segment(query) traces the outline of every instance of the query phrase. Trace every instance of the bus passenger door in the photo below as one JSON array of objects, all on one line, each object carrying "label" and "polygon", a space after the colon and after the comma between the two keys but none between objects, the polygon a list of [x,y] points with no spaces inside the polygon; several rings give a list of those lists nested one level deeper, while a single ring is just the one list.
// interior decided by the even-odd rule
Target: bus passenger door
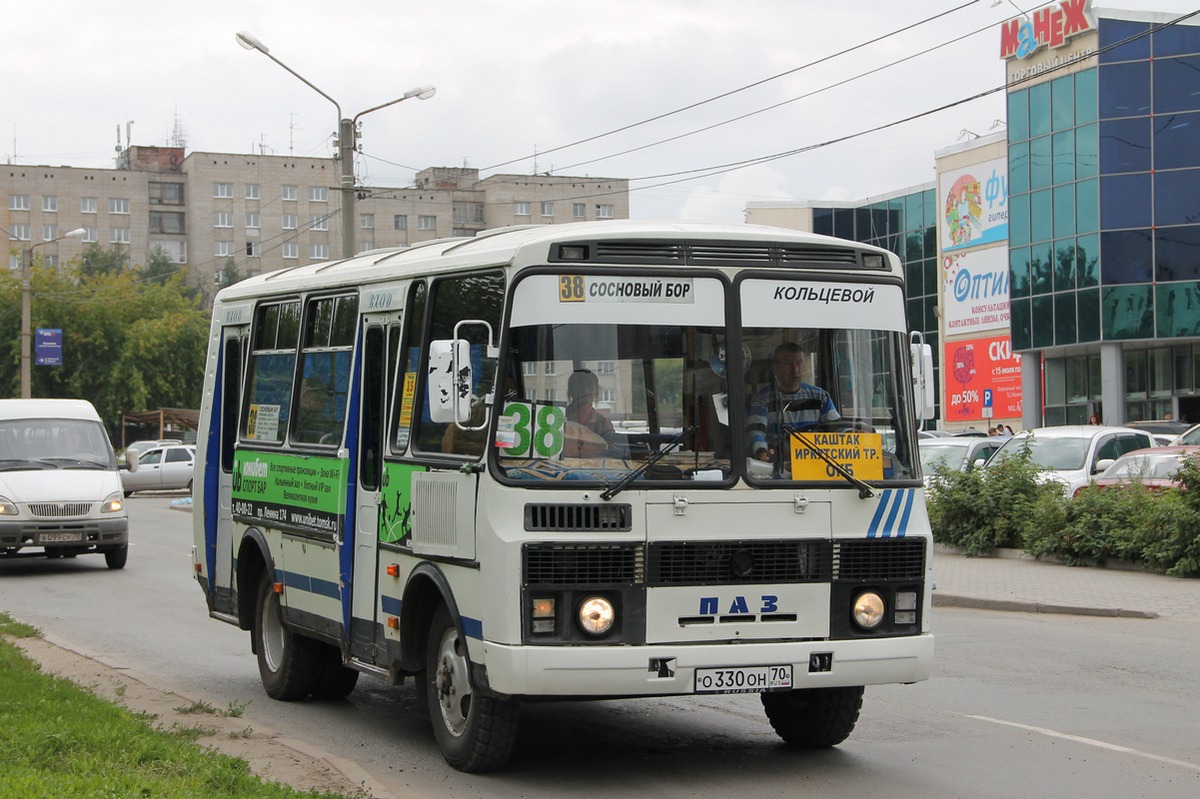
[{"label": "bus passenger door", "polygon": [[388,376],[398,342],[398,325],[387,324],[397,317],[391,314],[366,316],[362,349],[360,427],[356,482],[352,596],[349,644],[351,656],[370,662],[375,662],[378,568],[378,532],[380,491],[383,474],[384,430],[389,401]]},{"label": "bus passenger door", "polygon": [[[215,533],[215,560],[209,560],[210,574],[214,575],[215,606],[217,610],[229,613],[236,612],[233,594],[233,564],[236,556],[233,540],[232,501],[232,487],[234,452],[238,434],[244,368],[249,340],[249,326],[244,326],[222,328],[220,383],[213,388],[219,395],[220,420],[217,463],[206,462],[203,491],[208,539]],[[208,483],[210,474],[216,481],[215,493]],[[217,508],[211,508],[209,496],[216,496]]]}]

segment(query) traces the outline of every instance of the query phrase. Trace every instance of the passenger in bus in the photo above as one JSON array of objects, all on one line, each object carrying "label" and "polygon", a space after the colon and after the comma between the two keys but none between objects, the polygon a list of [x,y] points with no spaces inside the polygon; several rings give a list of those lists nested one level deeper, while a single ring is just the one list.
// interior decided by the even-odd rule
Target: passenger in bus
[{"label": "passenger in bus", "polygon": [[595,409],[594,402],[599,396],[599,378],[588,369],[576,369],[568,379],[568,403],[566,411],[567,420],[579,424],[607,440],[615,431],[609,418]]},{"label": "passenger in bus", "polygon": [[299,441],[307,443],[332,443],[340,431],[341,423],[335,419],[330,410],[332,392],[322,379],[314,375],[303,378],[295,423],[293,429],[295,438]]},{"label": "passenger in bus", "polygon": [[841,419],[828,393],[820,387],[803,382],[806,365],[806,354],[795,342],[785,342],[776,348],[772,359],[770,382],[752,396],[747,408],[747,441],[749,454],[758,460],[773,462],[783,439],[783,426],[796,430],[802,430]]}]

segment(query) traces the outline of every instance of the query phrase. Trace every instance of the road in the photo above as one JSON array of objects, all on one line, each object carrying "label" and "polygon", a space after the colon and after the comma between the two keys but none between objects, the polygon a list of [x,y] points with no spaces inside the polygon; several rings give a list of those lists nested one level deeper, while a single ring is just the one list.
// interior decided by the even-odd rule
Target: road
[{"label": "road", "polygon": [[518,746],[508,770],[492,775],[463,775],[445,767],[435,747],[425,711],[412,685],[390,686],[365,676],[348,701],[281,703],[267,699],[261,688],[247,633],[208,618],[190,569],[191,515],[168,507],[174,493],[130,497],[131,551],[127,568],[110,572],[101,558],[0,561],[0,608],[80,651],[219,707],[248,702],[243,718],[355,762],[396,797],[712,797],[838,796],[937,797],[1194,797],[1200,794],[1200,737],[1195,734],[1200,691],[1194,665],[1200,661],[1200,620],[1073,617],[938,608],[933,619],[939,642],[934,679],[918,685],[868,688],[859,725],[845,745],[825,752],[792,752],[770,731],[755,696],[711,697],[525,705]]}]

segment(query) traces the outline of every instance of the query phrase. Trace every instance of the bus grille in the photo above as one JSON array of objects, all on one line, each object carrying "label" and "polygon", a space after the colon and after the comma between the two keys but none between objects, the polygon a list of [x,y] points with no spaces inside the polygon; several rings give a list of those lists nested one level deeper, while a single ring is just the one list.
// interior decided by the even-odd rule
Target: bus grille
[{"label": "bus grille", "polygon": [[601,531],[630,531],[632,514],[630,504],[603,505],[575,504],[552,504],[530,503],[525,506],[524,527],[526,531],[582,532]]},{"label": "bus grille", "polygon": [[27,508],[32,515],[39,518],[68,518],[86,516],[90,513],[93,503],[87,502],[44,502],[40,503],[30,503]]},{"label": "bus grille", "polygon": [[793,583],[830,580],[831,543],[824,540],[778,541],[662,542],[651,546],[649,562],[649,584],[661,586],[682,585]]},{"label": "bus grille", "polygon": [[895,538],[879,540],[842,540],[835,543],[833,558],[834,581],[853,581],[866,582],[920,580],[924,578],[926,543],[925,539],[908,539]]},{"label": "bus grille", "polygon": [[527,585],[625,584],[630,585],[643,583],[645,578],[644,547],[639,544],[593,545],[526,544],[523,551],[525,580]]}]

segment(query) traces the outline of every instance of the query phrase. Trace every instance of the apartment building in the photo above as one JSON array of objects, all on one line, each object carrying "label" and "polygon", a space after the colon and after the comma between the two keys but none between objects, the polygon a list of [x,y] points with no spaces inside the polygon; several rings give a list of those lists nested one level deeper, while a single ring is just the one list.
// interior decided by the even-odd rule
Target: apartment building
[{"label": "apartment building", "polygon": [[[187,266],[190,281],[212,286],[230,259],[242,276],[341,257],[342,250],[340,168],[332,159],[185,151],[181,148],[132,146],[121,152],[114,169],[7,165],[0,172],[0,224],[10,236],[10,268],[20,268],[20,250],[35,244],[47,264],[66,264],[91,243],[127,246],[131,264],[144,264],[150,252],[160,247],[172,262]],[[406,245],[446,236],[472,236],[485,229],[518,224],[548,224],[601,219],[625,219],[630,215],[627,179],[539,175],[493,175],[481,180],[476,169],[436,167],[420,171],[410,187],[357,187],[354,236],[357,251]],[[52,242],[56,237],[82,226],[87,232],[83,238]]]}]

